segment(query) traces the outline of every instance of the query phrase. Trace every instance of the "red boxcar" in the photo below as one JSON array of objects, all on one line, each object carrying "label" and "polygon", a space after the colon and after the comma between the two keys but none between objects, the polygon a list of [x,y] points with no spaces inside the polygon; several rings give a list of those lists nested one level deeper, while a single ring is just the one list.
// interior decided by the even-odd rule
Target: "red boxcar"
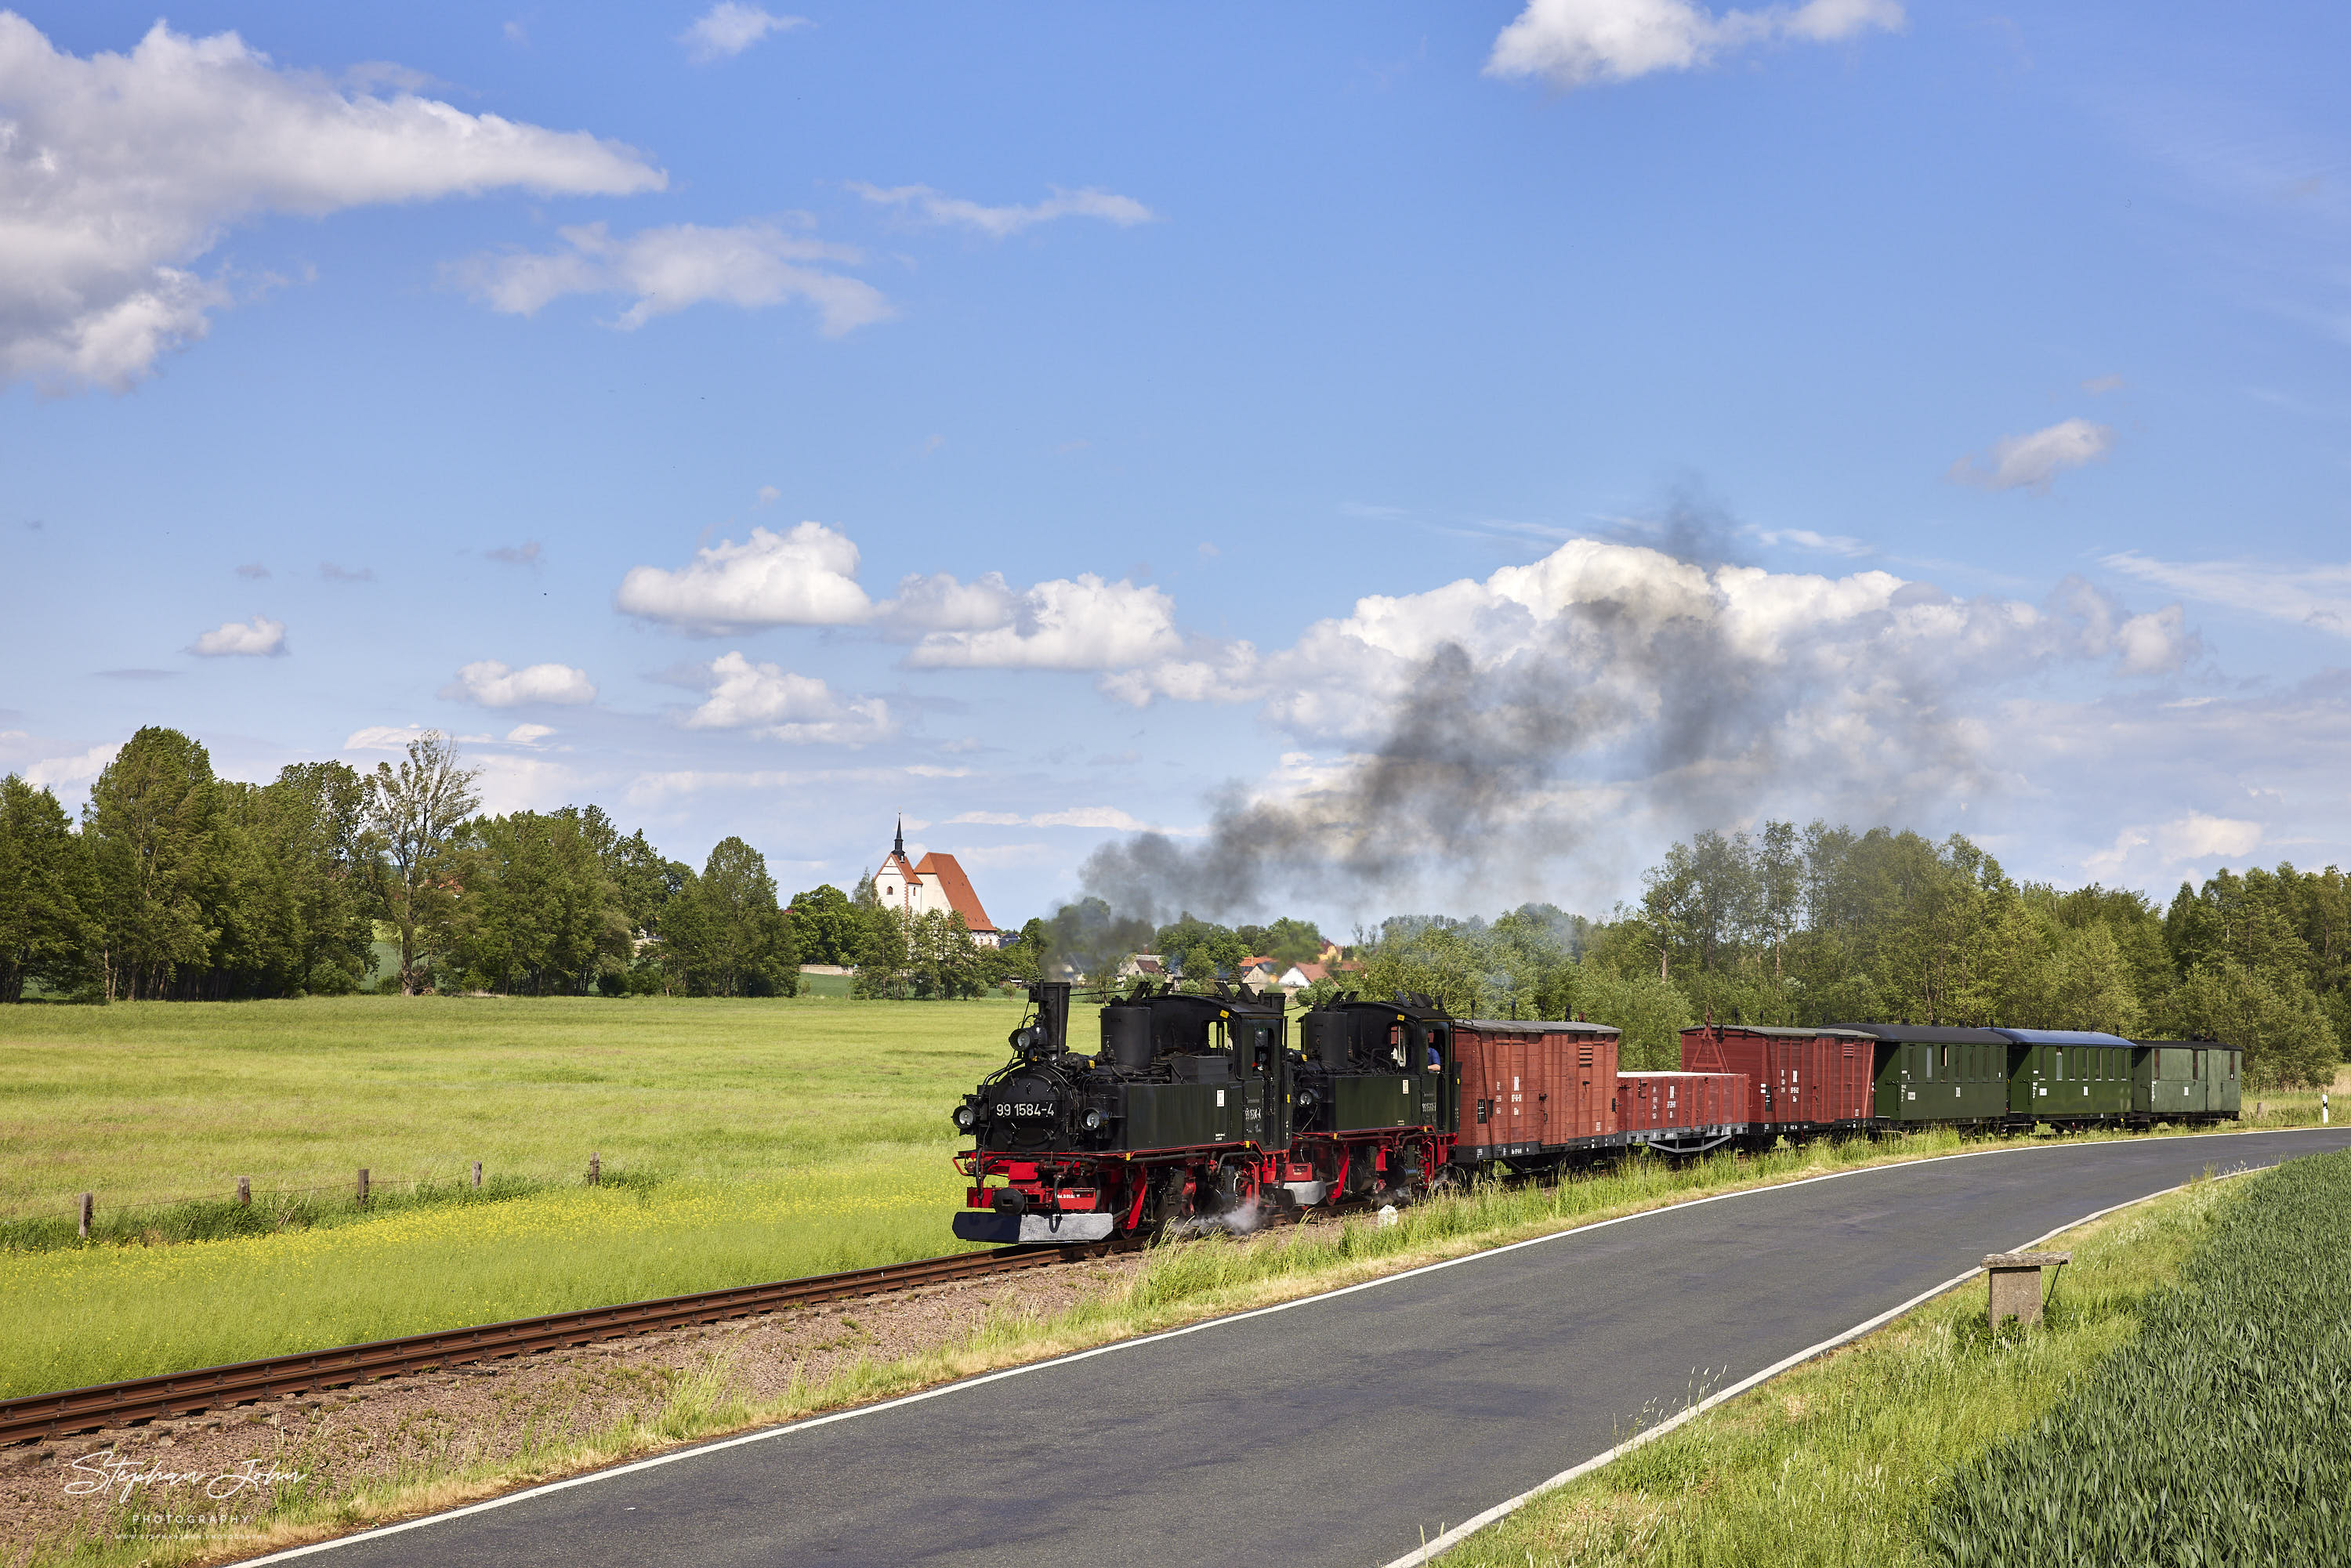
[{"label": "red boxcar", "polygon": [[1667,1129],[1701,1129],[1724,1134],[1748,1120],[1744,1113],[1749,1102],[1749,1082],[1744,1074],[1686,1071],[1620,1073],[1618,1080],[1619,1128],[1629,1133]]},{"label": "red boxcar", "polygon": [[1742,1120],[1770,1127],[1862,1125],[1873,1116],[1873,1038],[1855,1030],[1712,1024],[1682,1031],[1683,1068],[1692,1071],[1741,1073],[1749,1081]]},{"label": "red boxcar", "polygon": [[1458,1069],[1459,1150],[1466,1158],[1479,1159],[1530,1153],[1612,1135],[1618,1128],[1612,1103],[1617,1074],[1619,1030],[1610,1026],[1581,1022],[1471,1019],[1454,1024],[1455,1060]]}]

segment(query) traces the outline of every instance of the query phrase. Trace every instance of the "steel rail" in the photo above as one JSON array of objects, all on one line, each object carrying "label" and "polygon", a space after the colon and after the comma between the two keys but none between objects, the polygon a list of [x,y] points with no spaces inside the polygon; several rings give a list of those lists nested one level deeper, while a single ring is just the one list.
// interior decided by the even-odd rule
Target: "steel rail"
[{"label": "steel rail", "polygon": [[428,1369],[543,1352],[799,1306],[1043,1267],[1103,1254],[1104,1243],[957,1254],[899,1264],[712,1291],[431,1333],[0,1401],[0,1445],[19,1443],[350,1385]]}]

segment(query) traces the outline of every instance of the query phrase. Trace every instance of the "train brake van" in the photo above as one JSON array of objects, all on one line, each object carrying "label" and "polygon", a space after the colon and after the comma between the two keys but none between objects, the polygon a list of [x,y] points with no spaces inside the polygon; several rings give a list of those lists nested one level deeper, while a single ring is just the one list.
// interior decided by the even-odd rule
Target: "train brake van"
[{"label": "train brake van", "polygon": [[2119,1122],[2132,1115],[2136,1046],[2128,1040],[2104,1032],[1999,1029],[1991,1031],[2009,1039],[2015,1049],[2010,1053],[2009,1114],[2011,1120],[2068,1124]]},{"label": "train brake van", "polygon": [[2134,1120],[2193,1121],[2227,1119],[2238,1115],[2241,1108],[2241,1048],[2210,1040],[2143,1040],[2133,1042],[2137,1052],[2131,1092]]}]

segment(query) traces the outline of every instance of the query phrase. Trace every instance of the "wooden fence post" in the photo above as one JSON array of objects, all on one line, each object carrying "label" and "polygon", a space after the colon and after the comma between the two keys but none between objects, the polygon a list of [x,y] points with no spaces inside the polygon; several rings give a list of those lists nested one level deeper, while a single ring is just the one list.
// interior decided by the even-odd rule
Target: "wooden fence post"
[{"label": "wooden fence post", "polygon": [[236,1201],[241,1206],[249,1207],[251,1202],[250,1177],[242,1176],[237,1178]]},{"label": "wooden fence post", "polygon": [[601,1157],[599,1154],[591,1152],[590,1159],[589,1163],[588,1182],[590,1186],[600,1185]]},{"label": "wooden fence post", "polygon": [[84,1192],[79,1195],[78,1214],[78,1233],[80,1238],[87,1239],[89,1234],[93,1219],[94,1194],[90,1192]]},{"label": "wooden fence post", "polygon": [[369,1203],[369,1172],[365,1166],[358,1169],[356,1187],[356,1200],[359,1205],[364,1207]]},{"label": "wooden fence post", "polygon": [[476,1160],[472,1163],[472,1184],[475,1188],[479,1189],[483,1184],[483,1162]]}]

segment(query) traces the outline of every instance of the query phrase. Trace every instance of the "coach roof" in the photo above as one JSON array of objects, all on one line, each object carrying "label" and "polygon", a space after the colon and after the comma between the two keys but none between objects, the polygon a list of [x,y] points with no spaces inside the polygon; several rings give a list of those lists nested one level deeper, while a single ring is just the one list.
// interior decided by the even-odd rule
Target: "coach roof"
[{"label": "coach roof", "polygon": [[2132,1041],[2112,1034],[2095,1031],[2020,1030],[2001,1028],[1992,1031],[2018,1044],[2036,1045],[2130,1046]]},{"label": "coach roof", "polygon": [[1838,1026],[1886,1042],[1902,1043],[2008,1045],[2011,1038],[2005,1033],[1988,1029],[1946,1026],[1879,1023],[1863,1023]]}]

